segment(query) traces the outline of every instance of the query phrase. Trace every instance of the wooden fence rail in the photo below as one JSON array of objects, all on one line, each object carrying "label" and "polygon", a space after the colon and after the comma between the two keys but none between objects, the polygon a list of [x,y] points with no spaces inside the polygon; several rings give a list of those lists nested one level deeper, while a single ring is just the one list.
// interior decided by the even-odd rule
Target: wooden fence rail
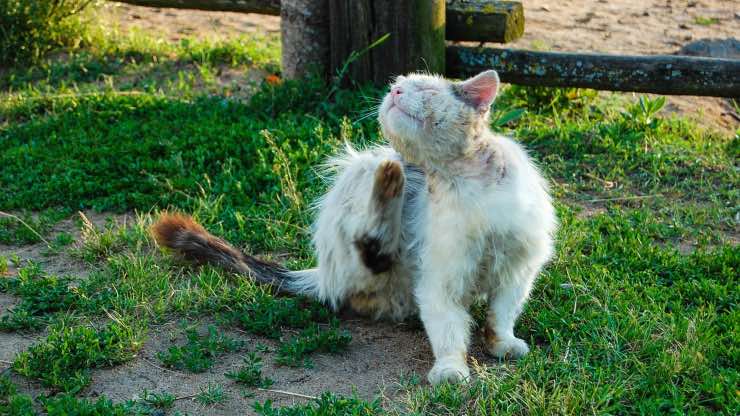
[{"label": "wooden fence rail", "polygon": [[496,69],[504,82],[516,84],[563,87],[581,87],[602,90],[643,92],[673,95],[717,96],[722,97],[740,97],[740,60],[663,55],[635,56],[546,52],[491,48],[475,48],[456,46],[447,46],[447,75],[458,77],[465,77],[490,68]]},{"label": "wooden fence rail", "polygon": [[[467,41],[510,42],[522,36],[524,31],[524,14],[522,4],[516,1],[464,0],[446,0],[446,40]],[[255,13],[280,16],[281,10],[281,0],[112,0],[117,2],[152,7],[195,9],[209,11],[223,11],[249,13]],[[431,0],[422,0],[426,2]]]}]

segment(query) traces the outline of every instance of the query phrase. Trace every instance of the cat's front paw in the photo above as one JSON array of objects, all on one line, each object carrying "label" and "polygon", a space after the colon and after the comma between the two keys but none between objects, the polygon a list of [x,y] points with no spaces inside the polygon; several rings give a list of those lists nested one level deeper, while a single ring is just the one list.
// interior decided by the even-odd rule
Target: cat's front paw
[{"label": "cat's front paw", "polygon": [[454,383],[458,383],[466,381],[469,378],[470,374],[469,368],[464,360],[456,357],[448,357],[436,361],[435,364],[428,374],[428,380],[433,385],[437,385],[445,382]]},{"label": "cat's front paw", "polygon": [[525,355],[529,352],[529,348],[527,344],[524,340],[514,337],[511,338],[499,339],[493,342],[487,342],[487,351],[492,355],[499,358],[519,358]]}]

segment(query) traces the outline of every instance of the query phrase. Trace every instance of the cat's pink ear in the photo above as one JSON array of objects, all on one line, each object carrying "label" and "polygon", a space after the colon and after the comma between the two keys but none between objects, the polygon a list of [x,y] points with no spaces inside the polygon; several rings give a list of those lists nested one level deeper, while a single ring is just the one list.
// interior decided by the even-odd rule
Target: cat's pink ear
[{"label": "cat's pink ear", "polygon": [[488,70],[464,81],[459,85],[467,102],[478,109],[481,113],[487,111],[497,95],[500,83],[497,72],[493,70]]}]

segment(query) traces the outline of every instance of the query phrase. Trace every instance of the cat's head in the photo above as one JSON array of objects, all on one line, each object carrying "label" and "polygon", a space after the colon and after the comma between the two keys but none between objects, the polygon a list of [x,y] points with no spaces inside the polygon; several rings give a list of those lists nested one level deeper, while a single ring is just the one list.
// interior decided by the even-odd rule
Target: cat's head
[{"label": "cat's head", "polygon": [[497,73],[490,69],[464,81],[457,82],[448,80],[438,76],[423,74],[410,74],[406,76],[399,76],[391,86],[379,109],[379,120],[383,133],[393,146],[406,160],[423,165],[428,163],[437,164],[452,161],[462,156],[476,138],[488,127],[490,106],[495,98],[500,84]]}]

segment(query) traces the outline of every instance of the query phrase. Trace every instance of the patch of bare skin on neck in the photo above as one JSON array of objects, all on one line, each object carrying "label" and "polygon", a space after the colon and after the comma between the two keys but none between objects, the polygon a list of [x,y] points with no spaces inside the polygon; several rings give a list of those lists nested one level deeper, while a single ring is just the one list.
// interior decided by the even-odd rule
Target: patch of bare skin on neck
[{"label": "patch of bare skin on neck", "polygon": [[462,176],[467,178],[484,180],[489,179],[496,179],[501,180],[505,175],[505,166],[498,156],[496,151],[489,143],[483,142],[478,142],[475,147],[464,156],[451,164],[452,168],[459,172]]}]

